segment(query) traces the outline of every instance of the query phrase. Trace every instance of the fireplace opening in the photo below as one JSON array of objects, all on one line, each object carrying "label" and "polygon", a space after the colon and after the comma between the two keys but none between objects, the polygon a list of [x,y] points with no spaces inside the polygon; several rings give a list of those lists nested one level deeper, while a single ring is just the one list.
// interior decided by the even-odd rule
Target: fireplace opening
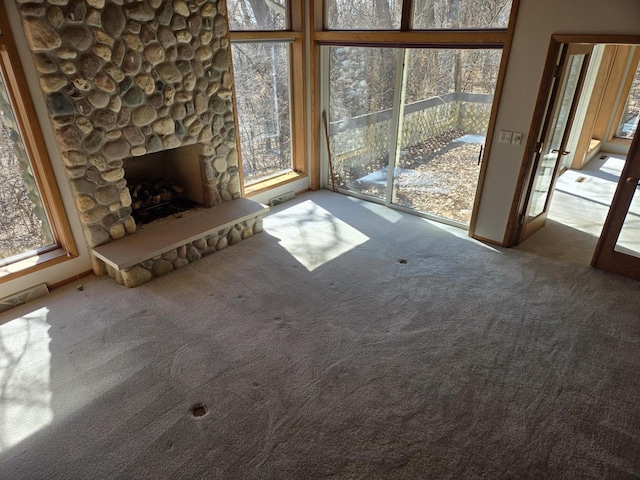
[{"label": "fireplace opening", "polygon": [[199,207],[202,203],[203,190],[197,150],[188,146],[175,149],[137,157],[128,158],[124,160],[125,176],[132,201],[132,215],[138,225],[147,224],[166,217],[180,216],[185,212]]},{"label": "fireplace opening", "polygon": [[168,178],[158,178],[151,180],[145,180],[137,182],[129,187],[132,200],[132,215],[138,225],[147,224],[161,218],[179,214],[197,207],[199,204],[180,195],[185,191],[185,187]]}]

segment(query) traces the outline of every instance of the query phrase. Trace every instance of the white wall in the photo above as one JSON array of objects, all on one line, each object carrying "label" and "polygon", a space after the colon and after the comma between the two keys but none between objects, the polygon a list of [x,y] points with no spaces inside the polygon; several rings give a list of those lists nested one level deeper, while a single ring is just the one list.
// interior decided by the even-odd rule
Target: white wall
[{"label": "white wall", "polygon": [[9,17],[13,36],[15,40],[41,128],[64,205],[68,215],[72,230],[79,252],[79,257],[17,279],[0,284],[0,299],[38,284],[45,283],[50,285],[63,281],[91,269],[88,251],[84,239],[77,212],[54,135],[52,126],[49,120],[44,99],[38,83],[38,77],[26,42],[15,0],[0,0]]},{"label": "white wall", "polygon": [[[627,34],[640,35],[640,2],[636,0],[563,0],[521,0],[501,101],[496,123],[496,130],[521,131],[528,135],[551,35],[556,34]],[[520,168],[523,162],[524,142],[519,146],[497,143],[498,136],[494,134],[475,231],[477,236],[499,242],[503,241]]]}]

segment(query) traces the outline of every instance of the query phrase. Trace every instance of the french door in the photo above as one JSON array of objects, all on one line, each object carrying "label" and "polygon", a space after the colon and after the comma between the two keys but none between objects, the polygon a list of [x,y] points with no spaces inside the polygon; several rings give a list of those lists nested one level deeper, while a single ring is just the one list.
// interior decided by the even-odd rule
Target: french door
[{"label": "french door", "polygon": [[462,226],[469,225],[480,168],[480,163],[496,85],[502,49],[444,48],[418,48],[342,47],[324,47],[325,70],[329,77],[324,98],[328,117],[329,147],[331,167],[326,169],[325,185],[335,184],[341,192],[361,196],[390,206],[417,212],[424,216]]},{"label": "french door", "polygon": [[636,134],[632,144],[624,167],[601,235],[592,262],[592,266],[615,273],[640,280],[640,139],[640,135]]},{"label": "french door", "polygon": [[569,154],[566,148],[582,87],[586,74],[593,45],[574,44],[564,45],[560,53],[548,100],[545,116],[537,141],[532,171],[522,212],[519,217],[518,244],[541,228],[545,224],[553,190],[562,162],[562,157]]}]

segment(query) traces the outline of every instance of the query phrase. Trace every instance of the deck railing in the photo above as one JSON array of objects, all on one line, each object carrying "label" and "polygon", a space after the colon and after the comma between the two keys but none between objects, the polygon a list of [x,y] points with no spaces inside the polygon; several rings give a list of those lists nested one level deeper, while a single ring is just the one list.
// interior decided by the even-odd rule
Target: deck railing
[{"label": "deck railing", "polygon": [[[404,109],[402,136],[399,149],[403,150],[449,131],[456,130],[464,132],[485,135],[493,99],[493,95],[455,92],[406,105]],[[363,165],[385,160],[389,153],[389,132],[392,120],[392,108],[368,114],[332,122],[329,128],[331,150],[335,164],[346,164],[350,167],[354,167],[356,163]]]}]

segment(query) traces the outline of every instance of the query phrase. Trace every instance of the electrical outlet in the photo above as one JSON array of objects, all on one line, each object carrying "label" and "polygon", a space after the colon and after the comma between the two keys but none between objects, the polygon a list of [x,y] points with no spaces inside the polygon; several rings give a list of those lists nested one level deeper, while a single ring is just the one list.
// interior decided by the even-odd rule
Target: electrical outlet
[{"label": "electrical outlet", "polygon": [[520,145],[522,141],[523,133],[521,132],[514,132],[513,135],[511,143],[515,145]]},{"label": "electrical outlet", "polygon": [[513,132],[509,131],[501,130],[500,132],[499,139],[499,143],[505,143],[507,144],[511,143],[513,136]]}]

